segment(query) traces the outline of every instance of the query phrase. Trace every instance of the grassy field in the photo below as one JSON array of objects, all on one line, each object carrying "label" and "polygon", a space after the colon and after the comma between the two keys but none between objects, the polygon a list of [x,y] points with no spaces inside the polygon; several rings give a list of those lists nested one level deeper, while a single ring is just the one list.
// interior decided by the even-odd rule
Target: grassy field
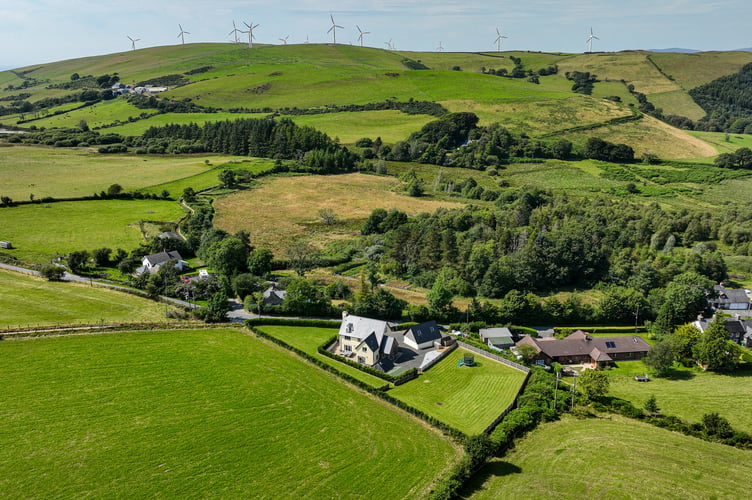
[{"label": "grassy field", "polygon": [[525,377],[525,374],[496,361],[475,354],[476,367],[458,367],[457,363],[468,351],[458,348],[418,378],[390,390],[391,395],[468,434],[477,434],[484,430],[514,399]]},{"label": "grassy field", "polygon": [[[244,229],[249,231],[255,246],[272,249],[278,256],[296,237],[306,235],[319,245],[334,238],[349,237],[358,229],[375,208],[397,208],[412,215],[422,212],[432,212],[440,207],[458,207],[462,204],[423,198],[414,198],[391,191],[399,183],[395,178],[360,174],[349,174],[334,176],[305,176],[279,177],[261,180],[259,187],[219,199],[214,204],[216,209],[215,226],[230,232]],[[332,227],[324,226],[317,217],[320,208],[333,208],[341,223]]]},{"label": "grassy field", "polygon": [[129,250],[135,248],[143,240],[138,224],[140,220],[157,221],[175,221],[183,215],[183,209],[175,201],[137,200],[100,200],[96,201],[63,202],[27,205],[0,209],[3,220],[2,233],[4,239],[11,241],[16,248],[8,253],[23,261],[32,262],[46,262],[58,255],[78,250],[91,250],[104,247]]},{"label": "grassy field", "polygon": [[1,342],[0,376],[4,381],[0,399],[0,491],[4,497],[81,497],[120,498],[124,497],[311,498],[359,497],[412,498],[423,496],[434,477],[457,459],[457,452],[447,440],[391,407],[347,387],[327,373],[306,364],[280,348],[262,342],[237,329],[131,333]]},{"label": "grassy field", "polygon": [[102,287],[93,287],[78,283],[52,282],[39,278],[0,269],[0,328],[78,324],[132,322],[166,322],[165,305],[146,299]]},{"label": "grassy field", "polygon": [[338,138],[342,144],[354,144],[359,138],[368,137],[375,140],[379,136],[386,143],[392,143],[402,140],[406,140],[410,134],[421,129],[425,124],[438,118],[427,115],[410,115],[394,110],[382,111],[330,113],[325,114],[289,117],[296,123],[303,126],[310,126],[322,131],[333,138]]},{"label": "grassy field", "polygon": [[270,326],[260,326],[254,328],[281,340],[288,344],[301,350],[334,367],[338,370],[374,387],[380,387],[386,384],[384,380],[373,376],[342,363],[340,363],[318,353],[317,348],[333,336],[339,331],[335,329],[304,327]]},{"label": "grassy field", "polygon": [[[107,189],[111,184],[118,183],[127,191],[134,190],[191,176],[205,172],[211,168],[204,161],[216,165],[240,159],[236,157],[208,155],[194,156],[102,155],[85,149],[16,146],[0,148],[0,194],[19,200],[28,200],[32,193],[37,200],[46,197],[74,197],[91,195]],[[172,195],[179,195],[181,191],[174,191]]]},{"label": "grassy field", "polygon": [[717,412],[728,419],[734,427],[752,433],[752,371],[741,371],[730,374],[723,374],[708,372],[678,371],[673,378],[663,378],[653,377],[649,383],[639,383],[634,381],[633,377],[635,373],[643,374],[649,372],[641,361],[619,362],[620,368],[609,372],[611,384],[610,395],[630,401],[639,408],[651,395],[655,395],[661,412],[694,422],[699,422],[703,414]]},{"label": "grassy field", "polygon": [[239,113],[219,112],[217,113],[169,113],[161,114],[145,119],[108,128],[101,131],[107,133],[114,133],[126,136],[140,136],[151,127],[158,127],[170,124],[188,124],[195,123],[200,125],[227,120],[234,120],[250,118],[262,118],[268,115],[264,113]]},{"label": "grassy field", "polygon": [[687,90],[714,80],[724,75],[736,73],[746,64],[752,62],[752,55],[748,52],[705,52],[696,54],[668,53],[652,53],[650,58],[665,74],[669,76],[683,88]]},{"label": "grassy field", "polygon": [[544,425],[516,444],[515,448],[502,459],[495,459],[483,469],[461,497],[476,499],[578,499],[587,498],[610,499],[653,499],[657,498],[688,499],[734,499],[747,497],[749,489],[746,472],[752,464],[751,452],[704,441],[615,416],[581,421],[570,417]]},{"label": "grassy field", "polygon": [[657,108],[662,109],[665,115],[673,114],[687,117],[693,120],[698,120],[707,114],[684,90],[677,90],[662,93],[650,94],[649,101]]}]

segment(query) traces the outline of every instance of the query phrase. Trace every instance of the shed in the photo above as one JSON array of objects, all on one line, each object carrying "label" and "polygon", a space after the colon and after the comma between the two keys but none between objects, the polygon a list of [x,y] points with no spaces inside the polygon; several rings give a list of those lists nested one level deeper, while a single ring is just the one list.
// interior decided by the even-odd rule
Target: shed
[{"label": "shed", "polygon": [[0,241],[0,248],[5,249],[12,249],[13,247],[12,243],[9,241]]}]

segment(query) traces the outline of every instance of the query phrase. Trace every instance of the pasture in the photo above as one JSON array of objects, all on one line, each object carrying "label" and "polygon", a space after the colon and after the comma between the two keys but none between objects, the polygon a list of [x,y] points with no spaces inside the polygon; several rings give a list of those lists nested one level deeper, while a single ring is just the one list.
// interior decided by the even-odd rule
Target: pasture
[{"label": "pasture", "polygon": [[[211,155],[163,156],[117,154],[102,155],[87,149],[79,149],[21,146],[3,147],[0,151],[0,194],[19,201],[26,200],[33,194],[36,200],[49,196],[58,198],[87,196],[104,191],[112,184],[119,183],[127,192],[199,174],[212,168],[205,161],[215,165],[240,159],[236,157]],[[180,191],[173,191],[172,196],[180,195]]]},{"label": "pasture", "polygon": [[5,497],[130,497],[313,498],[358,497],[412,498],[424,496],[434,478],[458,459],[459,451],[441,435],[387,405],[353,389],[280,348],[258,340],[239,329],[204,329],[78,336],[2,342],[0,373],[5,385],[0,395],[0,489]]},{"label": "pasture", "polygon": [[727,374],[708,372],[699,372],[683,370],[675,372],[675,376],[668,378],[652,377],[649,383],[639,383],[634,381],[633,377],[635,373],[643,374],[649,372],[641,361],[620,362],[617,370],[607,372],[610,377],[610,390],[609,395],[630,401],[639,408],[651,395],[655,395],[662,413],[679,417],[692,422],[699,422],[703,414],[717,412],[728,419],[735,428],[752,433],[752,370],[743,370]]},{"label": "pasture", "polygon": [[[334,176],[291,176],[262,179],[257,187],[215,200],[214,205],[216,209],[215,226],[233,233],[243,229],[249,231],[254,245],[273,250],[277,256],[297,237],[306,236],[312,239],[315,244],[320,245],[335,239],[352,236],[375,208],[396,208],[412,215],[422,212],[432,212],[441,207],[458,207],[463,204],[424,198],[414,198],[392,191],[400,184],[395,178],[362,174],[347,174]],[[341,223],[333,226],[326,226],[318,219],[317,212],[323,208],[332,208]]]},{"label": "pasture", "polygon": [[425,124],[438,118],[427,115],[410,115],[394,110],[381,111],[329,113],[316,115],[298,116],[289,116],[296,124],[303,126],[310,126],[327,134],[332,138],[338,138],[342,144],[354,144],[359,138],[368,137],[375,140],[379,136],[386,143],[392,143],[407,139],[410,134],[421,129]]},{"label": "pasture", "polygon": [[338,329],[303,327],[275,326],[266,325],[253,328],[281,340],[291,346],[301,350],[344,373],[374,387],[380,387],[386,384],[384,380],[366,373],[322,355],[318,353],[318,347],[338,333]]},{"label": "pasture", "polygon": [[143,239],[139,226],[139,221],[177,221],[183,214],[182,206],[173,201],[149,200],[92,200],[87,201],[24,205],[0,209],[0,215],[3,219],[2,233],[4,239],[12,241],[16,249],[8,251],[12,255],[24,262],[48,262],[56,256],[79,250],[92,250],[103,247],[130,250],[138,246]]},{"label": "pasture", "polygon": [[515,444],[515,448],[500,459],[495,459],[485,466],[460,496],[467,499],[577,499],[588,498],[611,499],[621,498],[638,499],[673,498],[680,499],[724,499],[747,498],[749,488],[746,472],[752,464],[752,456],[749,451],[704,441],[617,416],[609,415],[601,418],[581,419],[566,417],[559,421],[545,424]]},{"label": "pasture", "polygon": [[512,403],[525,377],[524,373],[501,363],[475,354],[476,367],[457,367],[458,362],[468,351],[458,348],[419,377],[409,382],[391,389],[389,394],[441,421],[468,434],[476,434],[481,432]]},{"label": "pasture", "polygon": [[170,322],[165,316],[165,305],[147,299],[102,287],[92,287],[83,283],[50,282],[41,278],[0,269],[0,328],[86,324],[132,322]]}]

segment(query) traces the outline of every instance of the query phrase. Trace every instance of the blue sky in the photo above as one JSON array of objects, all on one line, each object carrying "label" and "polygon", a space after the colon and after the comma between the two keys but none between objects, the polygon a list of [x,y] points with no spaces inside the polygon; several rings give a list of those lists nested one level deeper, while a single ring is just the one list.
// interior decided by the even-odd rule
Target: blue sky
[{"label": "blue sky", "polygon": [[186,42],[222,42],[231,40],[232,21],[243,27],[243,21],[261,25],[253,32],[258,43],[281,43],[278,39],[289,35],[289,43],[331,41],[329,14],[345,29],[337,31],[337,43],[357,43],[357,25],[372,34],[365,36],[365,45],[382,48],[390,38],[397,50],[433,51],[441,44],[446,51],[493,51],[497,26],[508,38],[503,41],[503,50],[583,52],[591,26],[599,39],[594,42],[594,50],[609,51],[679,47],[706,50],[730,50],[752,46],[752,32],[748,28],[752,15],[752,3],[748,0],[602,0],[598,2],[587,0],[479,0],[468,2],[445,0],[420,1],[416,0],[331,1],[295,0],[210,0],[1,0],[0,7],[2,26],[0,33],[0,68],[12,68],[59,60],[130,50],[130,41],[125,37],[141,38],[136,47],[178,44],[179,23],[187,31]]}]

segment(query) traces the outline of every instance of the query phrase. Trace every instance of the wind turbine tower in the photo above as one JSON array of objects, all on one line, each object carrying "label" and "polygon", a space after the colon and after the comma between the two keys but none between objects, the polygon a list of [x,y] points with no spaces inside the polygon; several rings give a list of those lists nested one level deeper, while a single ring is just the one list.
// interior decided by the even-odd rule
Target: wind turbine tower
[{"label": "wind turbine tower", "polygon": [[251,48],[253,47],[253,39],[255,38],[253,34],[253,30],[258,27],[259,27],[259,24],[253,25],[253,23],[249,24],[244,22],[245,26],[249,29],[248,30],[243,32],[248,34],[248,47]]},{"label": "wind turbine tower", "polygon": [[590,44],[589,45],[589,53],[593,53],[592,52],[593,39],[598,40],[600,39],[595,35],[594,35],[592,27],[590,29],[590,34],[588,38],[586,43]]},{"label": "wind turbine tower", "polygon": [[183,26],[179,24],[180,32],[178,36],[179,39],[180,37],[182,42],[183,46],[185,42],[184,38],[184,35],[189,34],[191,34],[190,33],[186,31],[181,27]]},{"label": "wind turbine tower", "polygon": [[443,52],[444,49],[442,45],[442,43],[440,40],[438,47],[435,49],[439,52]]},{"label": "wind turbine tower", "polygon": [[129,36],[126,37],[131,41],[132,46],[132,50],[136,51],[135,42],[140,41],[140,39],[134,39]]},{"label": "wind turbine tower", "polygon": [[508,37],[501,34],[500,28],[496,28],[497,36],[495,42],[497,46],[497,52],[501,52],[501,50],[502,40],[508,38]]},{"label": "wind turbine tower", "polygon": [[363,47],[363,43],[364,35],[369,34],[371,33],[366,31],[365,32],[360,29],[358,25],[356,25],[356,29],[357,28],[359,32],[359,36],[358,39],[361,47]]},{"label": "wind turbine tower", "polygon": [[288,41],[290,35],[288,35],[283,38],[279,38],[280,41],[283,42],[284,45],[287,45],[287,41]]},{"label": "wind turbine tower", "polygon": [[238,35],[236,34],[240,33],[244,33],[241,30],[237,29],[234,19],[233,21],[233,30],[228,34],[230,35],[234,35],[234,43],[237,44],[239,43]]},{"label": "wind turbine tower", "polygon": [[394,50],[394,46],[391,37],[390,40],[386,42],[385,43],[386,46],[388,50]]},{"label": "wind turbine tower", "polygon": [[333,15],[330,14],[332,25],[328,31],[326,32],[328,33],[332,32],[333,36],[333,45],[336,45],[336,28],[344,29],[343,26],[336,25],[336,24],[333,18]]}]

